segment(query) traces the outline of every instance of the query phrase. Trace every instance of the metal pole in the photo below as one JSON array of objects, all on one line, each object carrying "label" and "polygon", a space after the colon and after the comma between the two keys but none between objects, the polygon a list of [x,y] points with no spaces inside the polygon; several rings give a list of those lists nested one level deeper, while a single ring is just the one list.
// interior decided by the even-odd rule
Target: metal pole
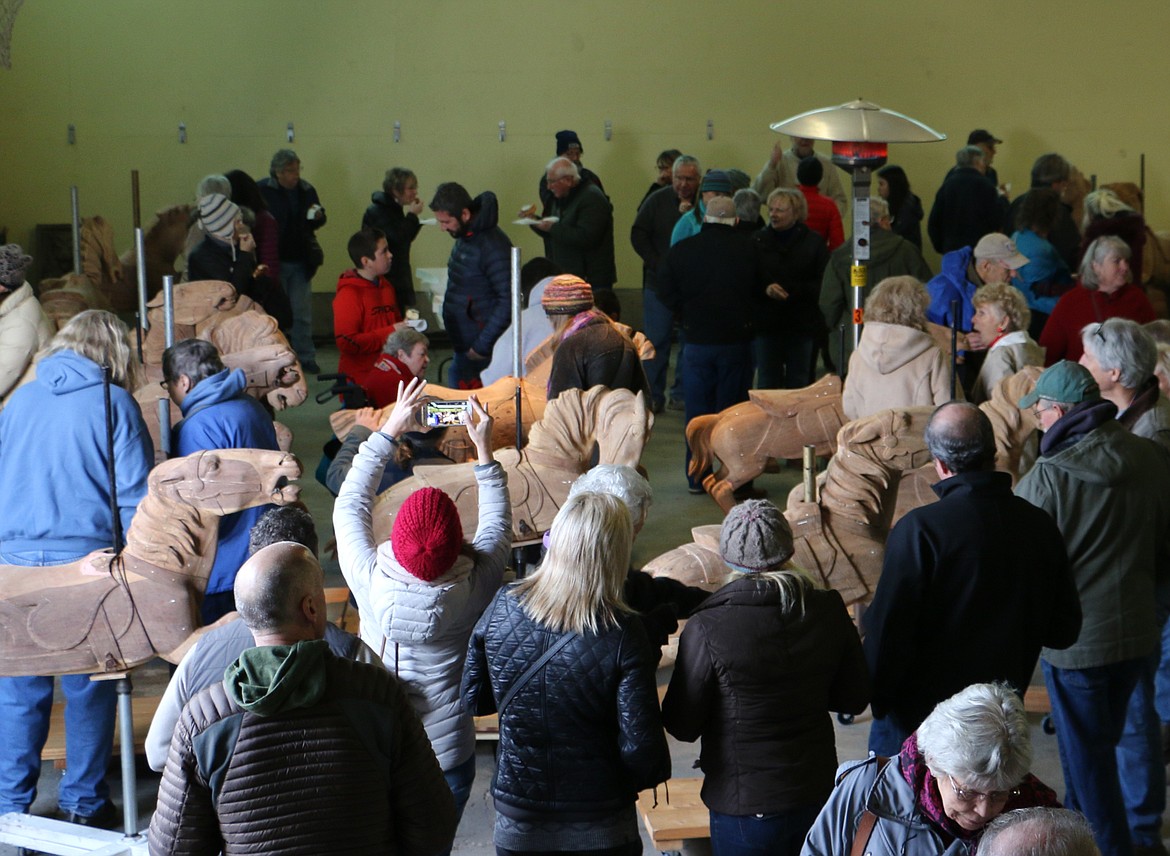
[{"label": "metal pole", "polygon": [[124,833],[129,839],[139,839],[138,830],[138,818],[136,770],[134,750],[133,715],[131,699],[133,690],[131,679],[127,676],[116,681],[116,689],[118,696],[118,722],[120,741],[120,753],[123,795]]},{"label": "metal pole", "polygon": [[522,320],[521,259],[521,250],[514,246],[511,250],[511,291],[513,334],[513,374],[516,383],[514,392],[516,449],[521,449],[523,442],[522,401],[521,379],[524,372],[524,356],[522,346]]},{"label": "metal pole", "polygon": [[[165,275],[163,279],[162,288],[163,292],[164,324],[165,343],[167,348],[171,347],[174,343],[174,328],[173,275]],[[170,458],[172,451],[170,413],[170,405],[171,401],[169,395],[160,399],[158,403],[158,412],[160,445],[165,457]]]},{"label": "metal pole", "polygon": [[951,323],[951,375],[950,398],[953,402],[956,398],[957,388],[957,342],[959,322],[959,299],[952,299],[950,303]]},{"label": "metal pole", "polygon": [[870,215],[869,204],[871,180],[871,170],[867,167],[859,166],[854,168],[852,173],[853,189],[853,263],[851,269],[851,283],[853,295],[852,322],[854,350],[858,348],[863,322],[863,291],[867,284],[867,268],[866,263],[870,257]]},{"label": "metal pole", "polygon": [[147,305],[148,296],[147,291],[148,286],[147,281],[143,231],[140,226],[135,228],[135,252],[137,267],[138,314],[138,325],[139,359],[141,363],[143,357],[141,344],[142,340],[142,333],[149,330],[149,325]]},{"label": "metal pole", "polygon": [[136,169],[131,172],[132,186],[132,206],[133,225],[136,230],[141,227],[140,199],[139,180],[139,173]]},{"label": "metal pole", "polygon": [[810,503],[817,501],[816,466],[816,458],[815,445],[804,445],[802,465],[804,501]]},{"label": "metal pole", "polygon": [[82,271],[80,236],[81,224],[80,220],[78,187],[74,185],[70,188],[71,200],[72,233],[73,241],[73,260],[74,274],[81,275]]}]

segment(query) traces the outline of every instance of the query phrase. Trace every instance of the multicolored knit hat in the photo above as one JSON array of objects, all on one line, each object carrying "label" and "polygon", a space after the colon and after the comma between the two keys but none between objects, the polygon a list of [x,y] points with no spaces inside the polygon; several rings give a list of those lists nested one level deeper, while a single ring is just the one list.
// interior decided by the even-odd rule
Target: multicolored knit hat
[{"label": "multicolored knit hat", "polygon": [[581,278],[574,275],[565,274],[554,277],[545,288],[541,301],[542,307],[547,315],[575,315],[594,306],[592,287]]},{"label": "multicolored knit hat", "polygon": [[394,520],[391,535],[391,548],[395,558],[410,574],[425,582],[433,581],[451,569],[459,555],[463,544],[462,528],[457,508],[449,496],[438,488],[426,487],[413,492],[401,506]]},{"label": "multicolored knit hat", "polygon": [[23,284],[26,272],[33,259],[25,253],[20,245],[13,243],[0,246],[0,286],[9,290],[15,290]]}]

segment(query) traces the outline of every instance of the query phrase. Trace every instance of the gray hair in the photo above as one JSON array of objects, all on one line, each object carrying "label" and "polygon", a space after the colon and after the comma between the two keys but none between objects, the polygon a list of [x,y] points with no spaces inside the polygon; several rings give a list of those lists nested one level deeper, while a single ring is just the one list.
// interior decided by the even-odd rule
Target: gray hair
[{"label": "gray hair", "polygon": [[913,276],[902,276],[888,277],[877,284],[867,298],[864,309],[867,320],[900,325],[927,332],[926,311],[930,302],[930,297],[925,285]]},{"label": "gray hair", "polygon": [[129,329],[116,315],[104,310],[86,310],[74,316],[54,336],[45,350],[38,356],[38,361],[59,352],[69,350],[101,366],[110,366],[112,383],[132,393],[139,387],[142,371],[130,341]]},{"label": "gray hair", "polygon": [[961,168],[974,167],[976,163],[985,160],[986,155],[983,149],[975,145],[969,145],[957,150],[955,158],[956,166]]},{"label": "gray hair", "polygon": [[1082,221],[1082,229],[1087,230],[1092,221],[1099,218],[1110,218],[1122,213],[1136,213],[1135,209],[1123,201],[1112,189],[1104,188],[1086,194],[1083,202],[1084,210]]},{"label": "gray hair", "polygon": [[890,210],[888,200],[879,197],[870,197],[869,201],[870,211],[870,222],[874,223],[882,219],[890,217]]},{"label": "gray hair", "polygon": [[803,223],[807,220],[808,214],[808,207],[807,200],[803,193],[797,188],[779,187],[768,193],[767,201],[770,206],[773,201],[781,197],[787,197],[796,215],[797,222]]},{"label": "gray hair", "polygon": [[1086,249],[1079,268],[1079,277],[1082,285],[1091,290],[1097,290],[1099,283],[1099,278],[1093,268],[1094,263],[1100,264],[1110,253],[1114,253],[1121,258],[1128,260],[1132,258],[1132,252],[1128,244],[1122,239],[1115,235],[1102,235],[1089,244]]},{"label": "gray hair", "polygon": [[1028,329],[1031,318],[1031,314],[1026,299],[1021,291],[1008,283],[990,283],[979,288],[972,297],[972,304],[977,308],[982,305],[991,305],[999,307],[1011,323],[1013,330],[1024,331]]},{"label": "gray hair", "polygon": [[182,376],[186,376],[190,379],[192,388],[203,380],[224,370],[224,365],[217,349],[213,344],[205,340],[189,338],[181,340],[165,350],[162,359],[163,376],[168,383],[176,381]]},{"label": "gray hair", "polygon": [[932,457],[941,462],[952,472],[961,473],[993,469],[996,450],[994,432],[990,420],[977,406],[969,402],[948,402],[937,407],[931,415],[926,428],[924,438]]},{"label": "gray hair", "polygon": [[546,167],[546,175],[551,175],[554,180],[567,175],[571,175],[575,181],[579,181],[580,175],[578,166],[570,159],[562,156],[558,156],[550,161]]},{"label": "gray hair", "polygon": [[750,188],[745,188],[737,191],[732,198],[737,215],[742,222],[755,223],[759,220],[761,200],[759,194]]},{"label": "gray hair", "polygon": [[971,788],[986,791],[1011,789],[1020,784],[1030,769],[1032,757],[1029,727],[1022,701],[1013,689],[1005,683],[982,683],[972,685],[938,704],[917,729],[918,746],[931,773],[937,778],[952,776]]},{"label": "gray hair", "polygon": [[993,819],[985,828],[978,846],[977,856],[1101,856],[1091,826],[1081,813],[1067,809],[1035,806],[1006,812]]},{"label": "gray hair", "polygon": [[419,342],[429,347],[429,339],[423,334],[409,327],[389,333],[381,352],[395,357],[399,351],[404,351],[408,356],[412,351]]},{"label": "gray hair", "polygon": [[1091,323],[1082,328],[1081,337],[1084,350],[1092,355],[1104,371],[1117,369],[1120,373],[1119,382],[1126,389],[1137,389],[1153,374],[1158,358],[1157,344],[1151,335],[1136,322],[1122,318],[1111,318],[1102,323]]},{"label": "gray hair", "polygon": [[625,465],[599,464],[578,477],[570,486],[568,496],[572,497],[579,493],[586,492],[606,494],[616,497],[624,503],[629,510],[634,531],[638,531],[644,524],[653,500],[653,491],[649,481],[640,474],[632,467]]},{"label": "gray hair", "polygon": [[195,198],[200,199],[203,197],[214,193],[219,194],[231,199],[232,193],[231,185],[229,179],[225,176],[221,174],[209,174],[200,180],[197,184]]},{"label": "gray hair", "polygon": [[698,158],[687,154],[683,154],[676,158],[672,166],[672,175],[676,175],[682,166],[693,166],[700,176],[702,175],[700,162]]},{"label": "gray hair", "polygon": [[304,597],[323,589],[324,577],[322,569],[315,556],[305,546],[294,542],[282,541],[264,547],[248,559],[240,569],[233,589],[238,611],[248,628],[255,634],[276,631],[297,621],[300,604]]},{"label": "gray hair", "polygon": [[281,148],[273,156],[270,162],[270,175],[275,178],[276,174],[291,164],[300,160],[295,151],[287,148]]}]

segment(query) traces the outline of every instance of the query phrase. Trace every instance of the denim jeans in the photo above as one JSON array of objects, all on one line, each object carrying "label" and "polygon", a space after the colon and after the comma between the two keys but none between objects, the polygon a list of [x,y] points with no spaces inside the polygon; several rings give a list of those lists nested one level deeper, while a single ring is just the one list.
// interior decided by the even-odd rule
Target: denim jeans
[{"label": "denim jeans", "polygon": [[1136,846],[1158,846],[1161,842],[1162,817],[1166,806],[1166,774],[1162,760],[1161,723],[1154,706],[1154,674],[1158,664],[1158,654],[1142,661],[1141,674],[1129,699],[1122,736],[1116,750],[1117,765],[1132,843]]},{"label": "denim jeans", "polygon": [[[450,770],[444,771],[443,775],[454,798],[456,814],[456,827],[460,823],[466,805],[469,799],[476,771],[476,756],[474,752],[468,759]],[[449,856],[451,849],[445,850],[443,856]]]},{"label": "denim jeans", "polygon": [[875,716],[872,721],[868,741],[868,750],[876,755],[884,757],[896,757],[900,752],[903,744],[911,732],[906,731],[889,716],[880,718]]},{"label": "denim jeans", "polygon": [[[710,345],[691,342],[687,348],[687,370],[684,378],[685,418],[688,423],[697,416],[718,413],[730,406],[748,400],[753,365],[750,342]],[[687,480],[692,486],[701,485],[703,473],[696,478]],[[686,454],[686,462],[689,468],[691,453],[688,446]]]},{"label": "denim jeans", "polygon": [[[1061,669],[1041,661],[1051,704],[1052,720],[1057,732],[1059,753],[1066,787],[1065,807],[1084,813],[1093,828],[1095,838],[1103,856],[1132,856],[1132,846],[1118,768],[1116,749],[1122,736],[1129,701],[1145,666],[1145,659],[1139,658],[1086,669]],[[1161,764],[1161,756],[1149,759],[1150,763]]]},{"label": "denim jeans", "polygon": [[[644,287],[642,292],[643,298],[643,323],[644,333],[654,346],[657,355],[653,358],[642,363],[647,376],[653,397],[653,404],[660,405],[665,403],[667,378],[674,321],[674,313],[663,304],[652,289]],[[676,377],[682,370],[682,361],[681,356],[676,369]]]},{"label": "denim jeans", "polygon": [[757,367],[756,389],[796,389],[811,385],[814,379],[817,340],[813,337],[791,334],[758,336],[753,343]]},{"label": "denim jeans", "polygon": [[798,856],[807,833],[818,816],[821,805],[811,805],[781,813],[736,816],[710,810],[710,830],[712,856]]},{"label": "denim jeans", "polygon": [[290,337],[290,343],[302,364],[315,360],[315,348],[312,338],[312,317],[311,284],[305,264],[297,262],[280,262],[280,279],[291,305],[293,321]]},{"label": "denim jeans", "polygon": [[[116,690],[114,681],[90,681],[88,675],[64,675],[60,679],[66,699],[65,718],[67,767],[60,782],[58,804],[61,810],[84,816],[92,816],[109,801],[109,788],[105,778],[112,751],[116,706]],[[41,753],[47,738],[53,697],[54,679],[50,676],[0,678],[0,773],[0,815],[9,812],[27,813],[35,800],[41,765]]]}]

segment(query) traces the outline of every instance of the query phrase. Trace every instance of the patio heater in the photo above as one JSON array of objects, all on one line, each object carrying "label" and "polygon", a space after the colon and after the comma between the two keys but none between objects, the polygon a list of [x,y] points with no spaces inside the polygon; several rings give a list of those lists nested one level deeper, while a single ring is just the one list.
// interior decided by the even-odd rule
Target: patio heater
[{"label": "patio heater", "polygon": [[870,257],[870,222],[869,203],[872,172],[887,162],[888,143],[914,143],[943,141],[946,137],[914,119],[864,100],[860,99],[837,106],[817,109],[769,125],[773,131],[796,137],[832,142],[832,162],[852,174],[853,196],[853,261],[851,269],[853,347],[857,347],[863,321],[862,289],[867,285],[867,262]]}]

